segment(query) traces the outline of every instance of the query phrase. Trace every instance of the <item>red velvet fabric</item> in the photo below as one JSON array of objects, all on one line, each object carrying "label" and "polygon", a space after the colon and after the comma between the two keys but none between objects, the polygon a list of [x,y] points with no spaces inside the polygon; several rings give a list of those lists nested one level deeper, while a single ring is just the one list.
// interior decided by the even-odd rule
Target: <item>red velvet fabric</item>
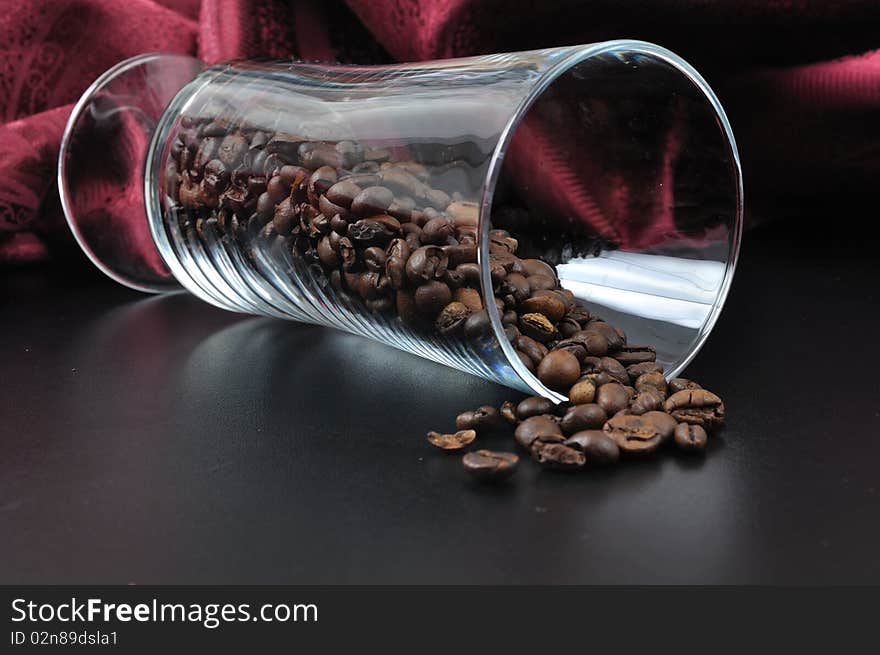
[{"label": "red velvet fabric", "polygon": [[823,3],[806,0],[654,0],[642,3],[623,3],[618,0],[559,0],[541,3],[517,0],[152,0],[0,0],[0,262],[39,260],[74,246],[61,219],[55,186],[55,162],[63,126],[72,104],[91,81],[117,61],[147,51],[191,52],[211,63],[235,57],[288,57],[368,63],[424,59],[516,50],[627,37],[653,41],[680,53],[700,70],[719,94],[731,118],[741,152],[751,206],[756,209],[783,201],[802,202],[818,194],[875,193],[880,163],[880,4],[875,0]]}]

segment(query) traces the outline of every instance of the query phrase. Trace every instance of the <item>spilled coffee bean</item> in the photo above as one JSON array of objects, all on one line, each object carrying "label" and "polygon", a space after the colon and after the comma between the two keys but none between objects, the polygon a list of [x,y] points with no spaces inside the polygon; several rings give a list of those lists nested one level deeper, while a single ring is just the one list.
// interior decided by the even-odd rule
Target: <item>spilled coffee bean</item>
[{"label": "spilled coffee bean", "polygon": [[472,429],[464,429],[451,434],[445,434],[433,431],[428,433],[427,439],[433,445],[444,450],[460,450],[473,442],[476,438],[476,432]]},{"label": "spilled coffee bean", "polygon": [[466,453],[461,460],[466,471],[474,478],[480,481],[491,481],[496,482],[509,478],[517,469],[519,458],[515,453],[493,451],[483,449],[472,452]]},{"label": "spilled coffee bean", "polygon": [[584,454],[586,463],[590,465],[603,466],[617,463],[620,457],[620,450],[615,440],[607,435],[603,430],[591,429],[577,432],[569,437],[564,443],[568,447],[577,449]]},{"label": "spilled coffee bean", "polygon": [[666,400],[665,407],[666,411],[677,420],[681,422],[698,425],[705,429],[714,429],[722,426],[725,419],[725,410],[724,405],[720,398],[712,392],[702,389],[686,389],[675,393]]},{"label": "spilled coffee bean", "polygon": [[490,431],[501,427],[502,423],[502,419],[498,410],[492,406],[482,406],[475,410],[463,412],[456,419],[456,428],[459,430],[476,430],[477,432]]},{"label": "spilled coffee bean", "polygon": [[539,440],[531,449],[532,457],[542,466],[549,469],[570,470],[582,468],[586,462],[586,456],[582,451],[567,445],[563,442],[546,442]]},{"label": "spilled coffee bean", "polygon": [[703,426],[686,423],[680,423],[676,428],[674,434],[675,444],[682,450],[693,452],[701,451],[705,449],[708,441],[708,436]]}]

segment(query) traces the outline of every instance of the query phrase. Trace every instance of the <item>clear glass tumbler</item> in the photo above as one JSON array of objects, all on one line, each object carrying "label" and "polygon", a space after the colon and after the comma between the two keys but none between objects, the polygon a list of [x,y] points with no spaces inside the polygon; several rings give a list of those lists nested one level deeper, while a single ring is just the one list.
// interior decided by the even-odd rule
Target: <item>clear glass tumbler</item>
[{"label": "clear glass tumbler", "polygon": [[[81,247],[99,268],[121,283],[145,291],[184,289],[221,308],[326,325],[358,334],[524,391],[562,401],[566,388],[544,386],[535,373],[540,354],[565,342],[583,363],[583,374],[598,370],[596,357],[613,354],[624,365],[655,359],[672,378],[698,351],[719,315],[736,265],[742,221],[742,180],[734,136],[717,98],[693,67],[662,47],[639,41],[614,41],[537,51],[378,67],[237,61],[209,67],[190,57],[156,54],[129,59],[108,71],[83,94],[68,123],[59,159],[59,187],[66,218]],[[588,347],[584,335],[602,335]]]}]

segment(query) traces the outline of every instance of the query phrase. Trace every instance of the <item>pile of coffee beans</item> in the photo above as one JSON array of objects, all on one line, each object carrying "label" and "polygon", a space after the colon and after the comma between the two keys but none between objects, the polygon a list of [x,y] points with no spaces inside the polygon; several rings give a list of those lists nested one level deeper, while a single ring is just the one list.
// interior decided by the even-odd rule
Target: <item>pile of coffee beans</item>
[{"label": "pile of coffee beans", "polygon": [[[492,333],[481,290],[477,251],[478,205],[454,191],[450,193],[431,185],[433,170],[456,165],[430,167],[412,160],[393,161],[390,150],[363,147],[353,141],[309,142],[293,135],[229,126],[228,122],[200,118],[184,120],[170,149],[164,177],[167,221],[178,221],[180,234],[194,233],[210,249],[209,231],[225,242],[239,243],[245,255],[267,245],[281,263],[286,256],[302,263],[313,278],[362,303],[371,312],[391,316],[434,335],[475,340]],[[554,389],[565,392],[580,375],[580,364],[588,357],[597,372],[605,369],[599,359],[610,350],[622,350],[624,336],[576,304],[572,294],[561,288],[553,266],[539,259],[517,257],[519,242],[506,229],[493,229],[489,236],[489,268],[497,307],[505,333],[525,367]],[[650,348],[629,348],[627,361],[641,361],[653,355]],[[551,349],[557,353],[538,368]],[[506,212],[513,221],[517,212]]]},{"label": "pile of coffee beans", "polygon": [[[620,378],[607,379],[605,370],[597,372],[581,365],[578,378],[571,387],[569,401],[557,404],[546,398],[537,396],[528,397],[517,403],[508,400],[499,408],[485,406],[461,413],[456,420],[457,433],[451,434],[429,433],[429,442],[447,450],[461,450],[476,442],[478,436],[504,430],[511,432],[517,445],[543,468],[562,470],[588,469],[616,464],[623,456],[640,456],[655,452],[669,442],[682,451],[701,452],[707,447],[708,436],[724,426],[725,412],[723,401],[715,394],[684,378],[675,378],[667,383],[660,366],[653,362],[639,362],[625,367]],[[465,454],[462,460],[465,469],[480,481],[507,479],[517,467],[519,458],[513,453],[481,449]],[[556,366],[553,354],[565,350],[550,350],[538,366]]]},{"label": "pile of coffee beans", "polygon": [[[176,222],[176,232],[203,241],[207,251],[213,243],[234,244],[246,258],[267,250],[280,262],[291,261],[297,264],[286,269],[294,277],[304,271],[323,288],[330,288],[369,312],[399,321],[432,336],[474,343],[491,338],[492,326],[481,289],[477,250],[478,204],[441,184],[439,172],[461,164],[453,160],[437,166],[401,157],[399,152],[348,141],[309,141],[293,134],[263,130],[223,118],[183,118],[170,147],[163,178],[166,222]],[[541,396],[466,412],[458,416],[454,433],[429,433],[429,442],[444,450],[457,451],[477,443],[481,434],[509,426],[519,446],[545,469],[578,469],[615,463],[623,455],[652,453],[669,441],[685,451],[704,450],[709,434],[724,425],[724,405],[718,396],[683,378],[667,382],[652,346],[630,343],[623,331],[595,315],[559,283],[552,256],[544,256],[539,242],[554,231],[540,229],[541,222],[520,207],[502,207],[493,213],[488,248],[492,292],[505,337],[521,364],[549,388],[570,399],[557,405]],[[481,449],[465,454],[463,465],[479,479],[505,478],[517,469],[518,456]],[[524,238],[522,228],[530,223],[542,239]],[[588,241],[576,245],[580,253],[591,247]]]}]

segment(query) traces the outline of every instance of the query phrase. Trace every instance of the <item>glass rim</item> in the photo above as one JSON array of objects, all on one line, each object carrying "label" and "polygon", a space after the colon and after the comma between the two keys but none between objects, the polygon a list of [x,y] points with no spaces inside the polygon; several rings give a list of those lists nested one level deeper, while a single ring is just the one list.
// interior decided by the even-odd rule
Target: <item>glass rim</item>
[{"label": "glass rim", "polygon": [[551,48],[546,51],[571,49],[569,54],[544,71],[507,122],[493,151],[484,181],[479,212],[478,264],[480,268],[481,290],[494,335],[510,366],[520,378],[535,394],[560,402],[568,400],[567,396],[552,390],[541,383],[536,374],[527,369],[506,337],[500,313],[494,302],[486,302],[494,297],[489,266],[489,247],[490,215],[496,188],[508,148],[520,124],[533,105],[559,78],[573,67],[593,57],[624,50],[630,53],[649,55],[669,65],[696,87],[708,102],[724,134],[726,147],[733,166],[736,188],[736,205],[730,245],[721,284],[712,306],[686,356],[664,375],[669,379],[676,377],[691,362],[701,349],[716,323],[726,300],[738,260],[741,242],[744,205],[743,200],[744,192],[740,158],[731,126],[718,97],[697,70],[680,56],[661,46],[641,40],[619,39],[578,46]]}]

